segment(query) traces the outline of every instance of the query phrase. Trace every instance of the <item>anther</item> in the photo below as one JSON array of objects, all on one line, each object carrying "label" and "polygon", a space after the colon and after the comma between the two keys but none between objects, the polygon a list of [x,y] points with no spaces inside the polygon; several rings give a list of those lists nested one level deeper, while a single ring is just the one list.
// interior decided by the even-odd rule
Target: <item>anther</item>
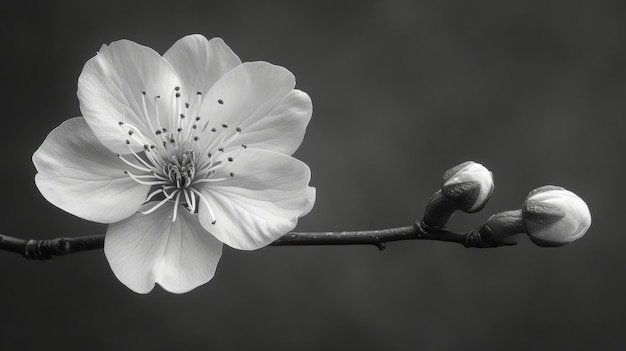
[{"label": "anther", "polygon": [[120,121],[118,123],[120,126],[124,124],[124,122]]},{"label": "anther", "polygon": [[200,119],[200,117],[198,116],[194,119],[197,121],[201,120]]},{"label": "anther", "polygon": [[202,95],[202,92],[201,91],[197,91],[197,95]]},{"label": "anther", "polygon": [[197,125],[195,124],[193,125],[192,126],[193,129],[197,129]]},{"label": "anther", "polygon": [[180,93],[176,93],[175,96],[177,98],[181,97],[180,96]]},{"label": "anther", "polygon": [[174,90],[177,91],[181,90],[180,89],[180,87],[179,86],[175,86]]},{"label": "anther", "polygon": [[129,136],[132,136],[134,132],[131,130],[128,131]]},{"label": "anther", "polygon": [[218,103],[221,104],[225,103],[224,102],[222,99],[218,99]]},{"label": "anther", "polygon": [[228,161],[231,162],[233,161],[233,158],[232,157],[228,157]]},{"label": "anther", "polygon": [[225,123],[223,123],[222,126],[224,128],[228,128],[228,125]]},{"label": "anther", "polygon": [[146,95],[146,91],[143,91],[142,89],[141,93],[142,95]]},{"label": "anther", "polygon": [[220,152],[224,152],[224,148],[223,147],[219,147],[221,148],[218,148],[219,153]]},{"label": "anther", "polygon": [[216,220],[213,220],[211,224],[213,225],[216,224]]},{"label": "anther", "polygon": [[199,137],[198,136],[194,136],[194,141],[200,140],[199,139]]},{"label": "anther", "polygon": [[181,128],[178,128],[177,131],[180,132],[184,129]]},{"label": "anther", "polygon": [[182,120],[183,119],[185,118],[185,115],[181,113],[179,116]]},{"label": "anther", "polygon": [[161,130],[157,130],[156,133],[156,135],[159,135],[163,132]]},{"label": "anther", "polygon": [[212,157],[212,153],[209,152],[207,155],[210,159]]},{"label": "anther", "polygon": [[143,146],[145,150],[148,150],[149,149],[149,145],[146,144]]},{"label": "anther", "polygon": [[239,127],[237,127],[236,130],[237,132],[241,132],[243,130]]},{"label": "anther", "polygon": [[216,132],[218,130],[216,128],[212,128],[211,130],[212,132]]},{"label": "anther", "polygon": [[127,139],[126,142],[127,145],[130,144],[130,140]]},{"label": "anther", "polygon": [[229,173],[230,177],[234,177],[234,173],[232,172],[230,172],[230,175]]},{"label": "anther", "polygon": [[243,144],[241,145],[243,149],[246,149],[248,146],[245,144]]}]

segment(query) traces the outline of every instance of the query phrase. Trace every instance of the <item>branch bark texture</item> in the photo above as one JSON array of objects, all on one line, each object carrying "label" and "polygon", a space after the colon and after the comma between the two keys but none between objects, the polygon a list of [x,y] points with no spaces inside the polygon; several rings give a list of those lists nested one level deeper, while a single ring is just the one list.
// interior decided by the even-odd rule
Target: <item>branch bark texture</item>
[{"label": "branch bark texture", "polygon": [[[416,222],[414,225],[387,229],[363,231],[317,232],[290,232],[273,242],[271,246],[331,245],[373,245],[381,250],[385,249],[386,243],[395,241],[408,240],[432,240],[458,243],[468,247],[478,247],[483,248],[500,246],[501,244],[491,242],[483,239],[478,231],[473,231],[466,233],[460,233],[429,227],[421,222]],[[36,260],[47,260],[57,256],[62,256],[73,253],[104,248],[104,235],[83,236],[48,239],[22,239],[5,235],[0,235],[0,250],[15,252],[27,259]]]}]

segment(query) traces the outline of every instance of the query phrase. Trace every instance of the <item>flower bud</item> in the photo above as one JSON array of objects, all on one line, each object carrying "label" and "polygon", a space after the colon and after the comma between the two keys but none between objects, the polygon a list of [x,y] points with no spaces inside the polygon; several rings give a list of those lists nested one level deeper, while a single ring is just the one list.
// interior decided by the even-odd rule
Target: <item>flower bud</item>
[{"label": "flower bud", "polygon": [[591,225],[591,215],[587,204],[575,194],[563,188],[555,186],[544,186],[530,192],[522,208],[522,214],[528,234],[535,244],[548,247],[559,246],[569,243],[583,236]]},{"label": "flower bud", "polygon": [[472,161],[468,161],[446,171],[443,177],[442,186],[443,195],[448,199],[456,204],[457,209],[470,213],[478,212],[485,206],[494,189],[493,174],[481,164]]},{"label": "flower bud", "polygon": [[494,189],[493,177],[490,171],[480,164],[471,161],[467,161],[446,171],[443,177],[441,189],[434,194],[427,205],[422,222],[426,225],[435,228],[443,228],[447,223],[455,211],[460,210],[469,213],[480,211],[485,205],[492,193]]}]

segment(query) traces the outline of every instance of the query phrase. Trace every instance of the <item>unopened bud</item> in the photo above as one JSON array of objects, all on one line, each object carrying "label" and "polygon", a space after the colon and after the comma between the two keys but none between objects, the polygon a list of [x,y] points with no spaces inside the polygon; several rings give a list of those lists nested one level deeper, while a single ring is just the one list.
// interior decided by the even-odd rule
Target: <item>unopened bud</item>
[{"label": "unopened bud", "polygon": [[468,161],[446,171],[443,177],[442,186],[442,191],[444,196],[455,203],[458,209],[468,213],[472,213],[480,211],[486,204],[494,189],[493,174],[481,164],[472,161]]},{"label": "unopened bud", "polygon": [[540,246],[560,246],[573,241],[583,236],[591,225],[591,215],[587,204],[575,194],[563,188],[554,186],[544,186],[530,192],[522,208],[522,214],[528,235],[534,243]]},{"label": "unopened bud", "polygon": [[443,177],[441,190],[437,191],[430,200],[426,208],[423,222],[427,225],[437,228],[441,228],[445,226],[454,212],[458,210],[469,213],[478,212],[485,206],[494,189],[493,174],[482,165],[472,161],[468,161],[446,171]]}]

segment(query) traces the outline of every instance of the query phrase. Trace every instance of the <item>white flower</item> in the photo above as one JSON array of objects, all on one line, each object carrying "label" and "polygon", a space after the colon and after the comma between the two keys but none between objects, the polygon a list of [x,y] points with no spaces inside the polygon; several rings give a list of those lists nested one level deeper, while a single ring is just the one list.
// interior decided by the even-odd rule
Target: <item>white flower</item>
[{"label": "white flower", "polygon": [[147,293],[158,283],[166,290],[177,293],[186,292],[211,280],[222,252],[222,242],[237,249],[252,250],[267,245],[296,226],[298,218],[309,212],[315,202],[315,188],[309,187],[310,171],[307,165],[290,156],[300,145],[312,112],[311,100],[306,93],[294,89],[295,78],[287,69],[264,62],[243,63],[220,38],[209,40],[200,35],[190,35],[179,40],[162,56],[151,49],[126,40],[102,46],[98,54],[86,63],[79,79],[78,94],[82,116],[68,120],[51,132],[32,158],[37,169],[36,184],[45,198],[65,211],[88,220],[110,224],[106,233],[104,252],[114,273],[121,282],[136,292]]},{"label": "white flower", "polygon": [[528,234],[533,242],[541,246],[559,246],[573,241],[583,236],[591,225],[591,215],[587,204],[575,194],[563,188],[554,186],[545,186],[534,190],[529,194],[522,208],[522,214]]},{"label": "white flower", "polygon": [[444,174],[442,182],[442,190],[444,195],[447,199],[454,200],[459,209],[465,212],[472,213],[480,211],[486,204],[494,190],[493,174],[485,167],[481,164],[471,161],[467,161],[450,169]]}]

